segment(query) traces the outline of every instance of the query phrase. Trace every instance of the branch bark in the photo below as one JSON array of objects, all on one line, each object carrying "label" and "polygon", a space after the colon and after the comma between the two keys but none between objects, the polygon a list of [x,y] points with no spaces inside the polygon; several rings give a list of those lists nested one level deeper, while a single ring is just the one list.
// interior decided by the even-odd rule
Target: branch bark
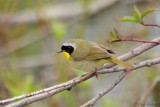
[{"label": "branch bark", "polygon": [[[94,74],[88,73],[86,73],[90,75],[86,75],[82,77],[81,76],[73,79],[69,81],[68,82],[53,86],[54,87],[47,88],[33,93],[16,97],[10,99],[4,100],[1,101],[0,104],[4,104],[8,102],[14,101],[20,99],[22,100],[10,104],[3,107],[19,107],[30,104],[31,103],[41,100],[42,100],[56,94],[69,89],[81,82],[86,80],[94,76]],[[116,81],[108,88],[99,94],[94,98],[85,104],[80,107],[92,106],[91,107],[101,98],[106,94],[112,90],[126,75],[125,71],[124,73],[122,73]],[[140,64],[134,65],[133,64],[134,68],[131,70],[133,70],[143,67],[148,66],[146,67],[151,66],[157,64],[159,64],[160,62],[160,58],[156,58],[156,59],[149,60],[138,63]],[[103,73],[106,72],[104,73],[113,72],[123,71],[126,69],[124,68],[111,69],[113,68],[104,70]],[[98,71],[101,72],[102,72],[102,71]],[[24,99],[22,99],[22,98],[24,98]]]},{"label": "branch bark", "polygon": [[[106,94],[112,90],[116,85],[117,87],[117,84],[121,82],[127,74],[125,71],[124,73],[122,73],[116,81],[112,84],[111,85],[110,87],[106,89],[102,92],[101,92],[95,97],[90,100],[81,106],[79,107],[93,107],[98,100],[100,100],[100,98],[101,98]],[[131,70],[133,70],[147,66],[149,67],[153,65],[158,64],[160,63],[160,58],[155,58],[155,59],[144,61],[139,63],[133,66],[135,67]],[[113,72],[123,71],[126,69],[122,68],[120,70],[120,68],[116,70]],[[109,72],[105,72],[108,70],[104,70],[102,71],[98,71],[101,73],[107,73]],[[155,85],[155,84],[154,84],[152,87],[152,90]],[[157,78],[156,81],[155,83],[158,83],[157,82]],[[151,91],[150,89],[149,92]],[[148,93],[147,94],[148,96]]]},{"label": "branch bark", "polygon": [[[13,103],[5,106],[6,107],[17,107],[26,105],[43,99],[47,98],[60,92],[66,90],[71,89],[71,88],[79,83],[84,81],[94,76],[96,74],[87,73],[86,75],[81,77],[81,76],[75,78],[67,82],[57,85],[51,87],[29,94],[19,96],[5,100],[1,100],[0,103],[2,105],[3,105],[10,102],[18,100],[21,100]],[[122,60],[127,60],[132,58],[158,45],[159,44],[152,43],[150,44],[146,43],[142,45],[123,55],[119,57],[118,58]],[[116,69],[112,68],[111,67],[115,65],[116,64],[106,64],[106,65],[101,68],[101,69],[97,71],[100,74],[102,74],[110,72],[115,72],[124,70],[124,68],[120,68]],[[138,65],[137,66],[133,65],[135,67],[134,69],[146,66],[149,66],[160,63],[160,58],[155,58],[157,59],[149,60],[142,62]],[[108,89],[112,90],[116,85],[113,85]],[[160,41],[160,37],[153,40],[154,41]],[[122,76],[123,78],[119,80],[117,80],[116,84],[120,82],[124,77]],[[107,68],[111,68],[112,69],[105,69]],[[105,92],[108,93],[109,91]]]}]

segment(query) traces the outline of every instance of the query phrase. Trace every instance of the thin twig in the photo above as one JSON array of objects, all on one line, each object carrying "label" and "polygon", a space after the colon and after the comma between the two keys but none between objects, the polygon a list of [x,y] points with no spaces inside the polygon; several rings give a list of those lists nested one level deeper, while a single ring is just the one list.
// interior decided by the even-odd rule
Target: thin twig
[{"label": "thin twig", "polygon": [[111,43],[115,42],[128,41],[140,42],[145,43],[151,43],[160,44],[160,42],[159,41],[155,41],[143,40],[138,39],[134,38],[119,38],[119,39],[111,41],[110,40]]},{"label": "thin twig", "polygon": [[101,92],[95,97],[90,100],[86,103],[79,107],[93,107],[97,101],[101,98],[106,94],[112,90],[116,85],[117,87],[117,83],[118,84],[123,80],[126,75],[126,74],[127,73],[123,72],[116,81],[112,84],[111,85],[111,86],[102,92]]},{"label": "thin twig", "polygon": [[[151,44],[145,43],[144,43],[144,44],[134,49],[127,53],[122,55],[123,56],[121,56],[117,58],[123,61],[125,61],[132,58],[137,56],[150,49],[160,44],[150,43]],[[109,68],[114,66],[116,64],[111,63],[110,64],[106,64],[102,67],[106,68]],[[157,38],[151,41],[160,42],[160,37]]]},{"label": "thin twig", "polygon": [[142,22],[140,23],[144,26],[145,26],[158,27],[160,28],[160,25],[158,24],[146,24]]},{"label": "thin twig", "polygon": [[47,93],[52,90],[55,90],[60,88],[65,87],[65,89],[69,89],[68,88],[69,85],[71,89],[72,88],[71,85],[73,86],[75,83],[75,85],[79,83],[88,79],[89,78],[93,77],[94,75],[95,74],[87,73],[90,74],[82,77],[80,76],[81,77],[77,77],[67,82],[61,84],[55,85],[51,87],[40,90],[29,94],[25,94],[20,96],[15,97],[4,100],[1,100],[0,103],[1,105],[5,105],[3,104],[18,100],[25,98],[26,98],[38,95],[38,94]]}]

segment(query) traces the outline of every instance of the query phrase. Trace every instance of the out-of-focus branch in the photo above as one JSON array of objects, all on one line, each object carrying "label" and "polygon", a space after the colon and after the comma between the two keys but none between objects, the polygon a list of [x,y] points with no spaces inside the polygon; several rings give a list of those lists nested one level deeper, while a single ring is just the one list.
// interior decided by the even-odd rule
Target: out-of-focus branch
[{"label": "out-of-focus branch", "polygon": [[[39,41],[47,37],[47,35],[48,37],[50,32],[46,32],[47,28],[44,28],[34,33],[39,33],[37,35],[39,36],[31,35],[30,36],[26,36],[16,39],[17,40],[13,40],[7,44],[3,47],[2,48],[0,55],[0,57],[3,57],[11,53],[26,47],[35,43],[38,41]],[[31,36],[32,36],[32,40],[31,37]]]},{"label": "out-of-focus branch", "polygon": [[53,67],[53,63],[54,65],[56,61],[53,55],[48,53],[44,54],[36,55],[33,55],[27,56],[19,58],[18,58],[12,62],[12,61],[8,63],[12,64],[12,63],[17,65],[17,67],[22,68],[29,68],[41,66],[51,66],[52,65]]},{"label": "out-of-focus branch", "polygon": [[153,83],[149,84],[147,88],[146,89],[146,90],[141,97],[140,100],[136,105],[136,107],[141,107],[145,106],[145,103],[148,97],[157,84],[160,80],[160,78],[156,78],[151,82]]},{"label": "out-of-focus branch", "polygon": [[87,12],[91,15],[93,15],[99,12],[115,3],[115,2],[119,0],[95,0],[91,2],[86,10],[83,5],[78,2],[67,3],[53,6],[49,8],[47,6],[47,9],[42,9],[38,11],[36,10],[37,11],[30,10],[32,11],[23,11],[19,13],[11,14],[10,15],[8,14],[0,13],[0,23],[2,22],[6,22],[10,24],[19,23],[34,23],[38,22],[43,19],[44,20],[56,19],[63,20],[70,20],[70,21],[74,20],[78,20],[83,18],[85,13]]}]

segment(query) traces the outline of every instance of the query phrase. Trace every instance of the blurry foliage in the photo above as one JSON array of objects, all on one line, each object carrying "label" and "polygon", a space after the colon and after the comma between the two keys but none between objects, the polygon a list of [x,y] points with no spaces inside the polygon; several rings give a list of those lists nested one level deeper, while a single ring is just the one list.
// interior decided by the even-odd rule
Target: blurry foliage
[{"label": "blurry foliage", "polygon": [[[34,80],[32,76],[31,78],[31,75],[24,76],[26,77],[24,79],[22,75],[24,74],[22,74],[20,75],[21,74],[17,73],[15,74],[19,74],[19,75],[14,75],[14,78],[16,78],[15,80],[11,79],[13,78],[13,75],[7,75],[6,78],[5,84],[7,84],[6,86],[11,95],[11,96],[15,96],[19,95],[24,94],[38,90],[42,88],[40,85],[36,85],[34,84]],[[17,81],[21,81],[22,82],[17,82]]]},{"label": "blurry foliage", "polygon": [[35,9],[48,4],[53,2],[55,0],[51,1],[53,0],[28,0],[24,2],[25,1],[19,0],[0,0],[0,8],[1,12],[8,12],[6,11],[11,12],[19,11],[27,9]]},{"label": "blurry foliage", "polygon": [[[76,93],[73,93],[73,91],[64,91],[66,92],[62,92],[59,96],[59,100],[64,103],[61,105],[65,106],[70,107],[74,107],[78,106],[78,103],[76,97]],[[65,105],[63,105],[63,104],[64,104]]]},{"label": "blurry foliage", "polygon": [[111,98],[108,98],[108,97],[104,99],[102,103],[102,107],[118,107],[119,106],[118,101],[115,100],[117,99],[111,100]]},{"label": "blurry foliage", "polygon": [[60,41],[61,40],[65,37],[66,33],[66,28],[65,24],[59,21],[53,21],[51,24],[53,34],[56,39]]},{"label": "blurry foliage", "polygon": [[42,48],[39,46],[43,43],[38,43],[40,42],[32,44],[32,46],[29,46],[24,49],[24,48],[17,51],[15,56],[19,56],[19,57],[23,56],[27,55],[26,56],[30,55],[34,55],[38,54],[42,52]]},{"label": "blurry foliage", "polygon": [[[3,57],[5,58],[1,58],[0,65],[1,67],[0,72],[1,84],[0,89],[2,94],[0,95],[0,99],[8,98],[26,93],[32,92],[37,90],[42,89],[43,86],[41,84],[39,80],[39,83],[35,82],[35,78],[32,72],[26,72],[25,73],[26,69],[20,69],[18,64],[17,63],[13,63],[18,59],[35,54],[36,55],[37,53],[37,55],[43,52],[43,47],[42,49],[43,43],[44,42],[36,42],[24,48],[17,49],[17,51],[16,52],[7,54],[8,55]],[[9,50],[13,47],[14,49],[14,44],[10,45],[7,44],[13,41],[20,39],[26,36],[29,36],[32,40],[32,36],[38,36],[34,31],[38,29],[42,29],[40,28],[44,26],[34,25],[29,25],[21,23],[22,24],[17,24],[9,25],[7,21],[5,22],[0,23],[0,47],[2,50]],[[13,12],[21,11],[25,9],[35,9],[45,5],[48,0],[36,1],[36,3],[35,5],[35,1],[31,0],[24,1],[18,0],[0,0],[0,12],[5,14],[7,15],[12,12],[15,13]],[[22,45],[20,41],[17,41],[17,45]],[[33,71],[34,71],[34,69],[30,70]],[[24,41],[27,42],[28,40]],[[1,85],[4,84],[6,85]]]},{"label": "blurry foliage", "polygon": [[160,96],[160,82],[158,82],[155,87],[153,91],[153,96],[154,102],[152,103],[156,106],[154,107],[160,107],[160,98],[159,100]]},{"label": "blurry foliage", "polygon": [[150,81],[156,79],[154,78],[160,77],[160,72],[159,72],[156,70],[160,68],[159,66],[156,66],[148,68],[149,73],[148,71],[147,76]]},{"label": "blurry foliage", "polygon": [[78,0],[79,3],[83,5],[81,6],[84,6],[85,8],[89,8],[88,7],[90,4],[92,0]]},{"label": "blurry foliage", "polygon": [[155,71],[154,73],[155,69],[154,67],[149,67],[151,68],[148,68],[149,73],[148,71],[147,76],[149,80],[154,80],[154,79],[157,74]]}]

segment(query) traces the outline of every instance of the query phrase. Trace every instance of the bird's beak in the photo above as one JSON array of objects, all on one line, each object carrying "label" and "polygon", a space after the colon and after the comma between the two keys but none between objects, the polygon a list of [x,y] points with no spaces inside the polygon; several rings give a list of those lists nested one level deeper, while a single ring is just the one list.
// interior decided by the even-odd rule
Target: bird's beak
[{"label": "bird's beak", "polygon": [[70,58],[70,57],[69,53],[66,52],[62,50],[61,50],[56,53],[62,53],[67,60],[71,59]]},{"label": "bird's beak", "polygon": [[62,50],[61,50],[56,53],[62,53],[64,51]]}]

